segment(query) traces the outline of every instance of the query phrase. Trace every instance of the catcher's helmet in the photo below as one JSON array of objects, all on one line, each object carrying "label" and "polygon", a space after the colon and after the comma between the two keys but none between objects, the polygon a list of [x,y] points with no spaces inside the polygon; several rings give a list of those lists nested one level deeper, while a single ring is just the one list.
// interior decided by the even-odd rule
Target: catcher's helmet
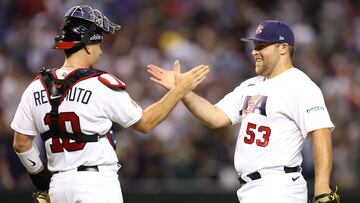
[{"label": "catcher's helmet", "polygon": [[71,49],[75,51],[80,49],[87,44],[91,43],[95,43],[102,42],[103,38],[102,33],[110,33],[114,34],[116,30],[120,30],[121,26],[111,22],[111,21],[98,10],[86,5],[79,5],[73,7],[69,9],[65,15],[64,25],[59,32],[59,35],[55,37],[55,42],[54,49]]}]

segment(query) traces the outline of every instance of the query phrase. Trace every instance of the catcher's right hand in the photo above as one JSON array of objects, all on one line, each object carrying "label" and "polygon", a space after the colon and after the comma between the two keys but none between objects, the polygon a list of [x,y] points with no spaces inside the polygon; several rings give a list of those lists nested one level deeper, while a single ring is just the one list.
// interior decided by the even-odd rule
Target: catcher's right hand
[{"label": "catcher's right hand", "polygon": [[322,194],[314,197],[313,203],[340,203],[340,197],[337,193],[337,187],[335,191],[336,192],[332,191],[329,193]]},{"label": "catcher's right hand", "polygon": [[50,203],[50,198],[47,192],[41,191],[36,191],[38,192],[34,192],[32,196],[32,203]]}]

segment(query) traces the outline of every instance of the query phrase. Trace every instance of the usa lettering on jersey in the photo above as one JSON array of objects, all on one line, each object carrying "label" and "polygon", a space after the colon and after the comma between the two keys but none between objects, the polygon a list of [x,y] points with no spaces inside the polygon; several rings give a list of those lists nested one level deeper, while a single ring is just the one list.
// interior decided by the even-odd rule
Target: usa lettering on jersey
[{"label": "usa lettering on jersey", "polygon": [[253,96],[246,96],[244,102],[244,104],[242,110],[240,110],[240,116],[246,116],[250,113],[257,113],[264,116],[267,116],[266,112],[266,108],[267,96],[257,95]]}]

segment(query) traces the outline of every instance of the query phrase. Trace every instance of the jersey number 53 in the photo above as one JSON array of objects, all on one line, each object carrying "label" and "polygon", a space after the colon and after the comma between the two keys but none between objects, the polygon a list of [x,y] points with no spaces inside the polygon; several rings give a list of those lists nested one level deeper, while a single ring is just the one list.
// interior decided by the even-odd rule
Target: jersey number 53
[{"label": "jersey number 53", "polygon": [[[270,128],[266,126],[262,126],[262,125],[258,127],[257,125],[249,122],[247,125],[246,131],[246,135],[244,137],[244,142],[247,144],[252,144],[255,142],[257,146],[264,147],[265,147],[268,145],[271,133],[271,129]],[[262,139],[256,139],[255,141],[255,133],[256,131],[262,134]]]}]

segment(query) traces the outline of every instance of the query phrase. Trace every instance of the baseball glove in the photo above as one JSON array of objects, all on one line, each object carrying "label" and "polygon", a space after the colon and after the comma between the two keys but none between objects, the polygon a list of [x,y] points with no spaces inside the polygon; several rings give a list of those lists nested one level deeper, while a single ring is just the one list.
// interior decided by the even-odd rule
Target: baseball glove
[{"label": "baseball glove", "polygon": [[332,191],[329,193],[322,194],[314,197],[313,203],[340,203],[340,197],[337,193],[337,186],[335,191],[336,192]]},{"label": "baseball glove", "polygon": [[38,192],[34,192],[32,196],[32,201],[30,202],[35,203],[50,203],[50,198],[47,192],[41,191],[36,191]]}]

